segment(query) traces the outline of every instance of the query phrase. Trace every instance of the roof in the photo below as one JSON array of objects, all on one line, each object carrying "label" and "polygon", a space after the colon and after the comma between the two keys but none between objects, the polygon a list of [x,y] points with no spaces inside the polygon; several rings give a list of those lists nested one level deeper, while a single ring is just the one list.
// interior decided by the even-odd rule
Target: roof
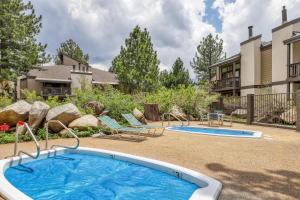
[{"label": "roof", "polygon": [[262,41],[260,49],[261,47],[262,50],[266,50],[272,48],[272,41],[270,41],[266,42]]},{"label": "roof", "polygon": [[92,73],[93,81],[95,82],[99,82],[101,84],[106,84],[104,83],[111,84],[118,84],[118,80],[117,79],[116,74],[106,71],[94,68],[92,68],[92,71],[93,75]]},{"label": "roof", "polygon": [[290,25],[294,24],[298,22],[300,22],[300,17],[299,17],[295,19],[284,23],[272,29],[272,32],[274,32],[283,28]]},{"label": "roof", "polygon": [[[52,66],[42,66],[41,68],[37,69],[30,70],[27,75],[28,76],[33,77],[37,80],[43,81],[64,82],[70,82],[71,80],[71,73],[73,69],[73,66],[59,65],[54,65]],[[100,84],[118,84],[118,81],[115,74],[107,71],[102,70],[95,68],[90,68],[92,73],[93,82]]]},{"label": "roof", "polygon": [[226,60],[221,61],[210,66],[208,67],[211,68],[216,67],[222,65],[224,65],[235,62],[236,61],[240,60],[241,56],[240,54],[241,53],[237,54],[225,59]]},{"label": "roof", "polygon": [[240,45],[243,45],[252,41],[258,39],[262,37],[261,33],[260,35],[255,36],[248,39],[240,43]]},{"label": "roof", "polygon": [[293,43],[299,41],[300,41],[300,32],[294,32],[293,36],[288,39],[283,41],[285,43],[283,44],[288,44]]}]

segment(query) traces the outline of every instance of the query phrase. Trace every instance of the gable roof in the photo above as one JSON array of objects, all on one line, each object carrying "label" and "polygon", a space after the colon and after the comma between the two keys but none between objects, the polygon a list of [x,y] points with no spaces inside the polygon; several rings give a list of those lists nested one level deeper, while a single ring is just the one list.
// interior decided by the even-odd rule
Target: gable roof
[{"label": "gable roof", "polygon": [[208,67],[211,68],[219,66],[224,65],[238,61],[242,58],[241,57],[240,53],[237,54],[232,56],[223,60],[223,61],[218,62]]},{"label": "gable roof", "polygon": [[[34,69],[29,71],[27,75],[29,77],[33,77],[37,80],[50,80],[62,82],[71,82],[71,73],[73,69],[73,66],[59,65],[55,65],[51,66],[43,66],[38,69]],[[93,82],[97,84],[118,84],[118,81],[115,74],[107,71],[102,70],[95,68],[90,68],[92,75]]]}]

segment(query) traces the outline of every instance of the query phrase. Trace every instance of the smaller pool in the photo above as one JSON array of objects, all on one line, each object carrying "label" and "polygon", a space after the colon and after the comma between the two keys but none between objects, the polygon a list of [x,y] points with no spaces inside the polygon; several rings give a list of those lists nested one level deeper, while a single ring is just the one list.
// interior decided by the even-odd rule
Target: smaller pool
[{"label": "smaller pool", "polygon": [[189,126],[175,126],[173,127],[169,127],[166,129],[173,131],[188,133],[202,134],[209,135],[219,136],[236,137],[256,138],[258,138],[262,136],[262,134],[261,132],[245,130],[228,129],[220,128],[199,127]]}]

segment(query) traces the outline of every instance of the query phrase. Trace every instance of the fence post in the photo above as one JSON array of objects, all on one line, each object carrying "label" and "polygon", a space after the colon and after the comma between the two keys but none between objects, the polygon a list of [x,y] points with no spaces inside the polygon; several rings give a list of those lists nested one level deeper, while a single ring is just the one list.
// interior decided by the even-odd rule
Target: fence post
[{"label": "fence post", "polygon": [[252,123],[254,120],[254,94],[247,94],[247,123],[248,125],[252,124]]},{"label": "fence post", "polygon": [[224,97],[222,96],[220,96],[219,101],[219,110],[224,110]]},{"label": "fence post", "polygon": [[296,121],[296,131],[300,131],[300,90],[297,90],[296,93],[296,100],[295,98],[296,106],[296,118],[297,116]]}]

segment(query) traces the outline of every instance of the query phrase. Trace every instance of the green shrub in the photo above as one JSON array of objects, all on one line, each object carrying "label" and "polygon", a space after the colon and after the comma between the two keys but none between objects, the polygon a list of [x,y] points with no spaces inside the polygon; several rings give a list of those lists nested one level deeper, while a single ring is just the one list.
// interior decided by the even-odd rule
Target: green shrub
[{"label": "green shrub", "polygon": [[50,96],[46,99],[45,103],[51,107],[49,108],[52,108],[63,104],[65,102],[61,100],[56,96]]},{"label": "green shrub", "polygon": [[170,112],[171,108],[175,105],[175,90],[173,89],[168,89],[164,87],[163,87],[153,92],[146,94],[145,101],[145,103],[151,103],[158,104],[160,112],[163,113]]},{"label": "green shrub", "polygon": [[11,143],[15,141],[15,138],[14,134],[10,133],[0,133],[0,144],[2,144]]},{"label": "green shrub", "polygon": [[7,95],[2,95],[4,96],[0,96],[0,108],[3,108],[11,104],[12,104],[13,101],[11,97]]},{"label": "green shrub", "polygon": [[43,100],[43,98],[35,93],[37,92],[33,90],[34,91],[27,90],[29,89],[23,89],[25,90],[21,90],[22,94],[24,95],[27,102],[32,103],[35,101],[39,101]]},{"label": "green shrub", "polygon": [[171,89],[161,88],[154,92],[146,94],[144,102],[147,103],[154,103],[158,104],[160,112],[163,113],[170,112],[172,107],[176,105],[180,107],[184,113],[197,117],[201,114],[206,113],[208,109],[210,104],[216,100],[218,96],[217,94],[209,94],[209,89],[207,85],[203,85],[197,86],[190,85],[188,86],[181,86],[177,89]]},{"label": "green shrub", "polygon": [[123,120],[121,113],[125,113],[132,112],[134,108],[138,107],[137,108],[143,111],[143,108],[141,104],[137,102],[133,96],[126,94],[123,93],[118,90],[111,87],[106,88],[108,89],[102,90],[101,90],[97,88],[92,89],[86,88],[88,89],[82,90],[78,89],[74,91],[74,96],[69,97],[67,101],[71,102],[76,105],[83,115],[84,114],[94,114],[92,109],[88,108],[85,107],[85,104],[92,100],[98,101],[102,103],[107,110],[109,111],[108,115],[113,118],[114,118],[119,121]]},{"label": "green shrub", "polygon": [[[88,129],[84,131],[80,131],[77,129],[75,129],[73,130],[75,134],[79,137],[90,137],[97,132],[99,131],[97,129],[93,129],[89,127]],[[74,137],[70,135],[65,135],[64,137],[69,138]]]},{"label": "green shrub", "polygon": [[177,89],[176,92],[175,99],[176,105],[177,105],[182,109],[184,113],[191,115],[195,117],[199,117],[200,115],[208,112],[209,106],[210,106],[212,102],[216,101],[219,95],[217,94],[209,94],[208,92],[207,85],[193,86],[189,85],[191,86],[186,87],[182,86]]}]

